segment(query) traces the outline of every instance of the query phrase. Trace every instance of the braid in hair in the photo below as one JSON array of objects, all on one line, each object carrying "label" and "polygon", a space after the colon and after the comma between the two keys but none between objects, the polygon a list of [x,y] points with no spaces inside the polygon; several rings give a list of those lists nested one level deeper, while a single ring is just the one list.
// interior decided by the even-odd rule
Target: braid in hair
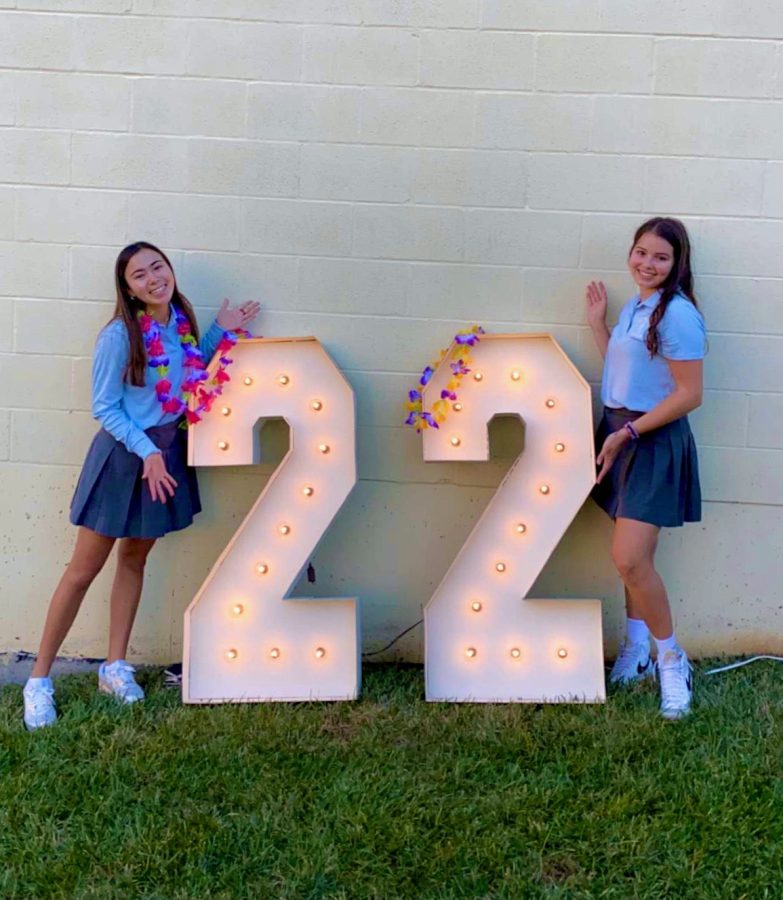
[{"label": "braid in hair", "polygon": [[686,229],[682,222],[673,218],[655,217],[642,224],[635,233],[631,250],[645,233],[652,233],[668,242],[673,248],[674,260],[671,271],[662,286],[660,300],[650,317],[646,345],[651,357],[655,356],[660,350],[658,327],[671,300],[679,293],[683,295],[698,308],[697,302],[693,291],[693,276],[691,266],[691,254],[690,243]]}]

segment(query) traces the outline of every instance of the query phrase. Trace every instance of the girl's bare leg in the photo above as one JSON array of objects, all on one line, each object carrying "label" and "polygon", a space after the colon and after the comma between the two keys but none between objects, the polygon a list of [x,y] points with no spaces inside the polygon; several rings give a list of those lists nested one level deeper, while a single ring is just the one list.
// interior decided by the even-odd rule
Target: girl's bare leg
[{"label": "girl's bare leg", "polygon": [[672,616],[665,587],[653,564],[660,528],[651,524],[630,519],[616,518],[612,546],[612,558],[626,588],[626,608],[630,617],[645,620],[654,638],[662,640],[671,636],[673,632]]},{"label": "girl's bare leg", "polygon": [[73,556],[60,580],[51,599],[37,658],[32,671],[32,677],[47,677],[53,661],[74,621],[86,592],[105,563],[116,539],[101,535],[85,527],[79,527]]},{"label": "girl's bare leg", "polygon": [[125,658],[130,635],[140,600],[142,589],[145,563],[149,553],[155,543],[155,539],[123,538],[118,546],[117,568],[111,592],[110,607],[110,625],[107,664]]}]

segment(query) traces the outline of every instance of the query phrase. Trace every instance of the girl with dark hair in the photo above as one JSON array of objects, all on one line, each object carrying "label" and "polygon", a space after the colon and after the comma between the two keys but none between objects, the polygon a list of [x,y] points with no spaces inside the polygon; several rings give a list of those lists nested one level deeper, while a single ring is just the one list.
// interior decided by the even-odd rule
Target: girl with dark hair
[{"label": "girl with dark hair", "polygon": [[[706,346],[704,322],[694,297],[688,234],[678,219],[658,217],[645,222],[637,230],[628,255],[628,269],[639,291],[623,308],[611,334],[606,324],[607,296],[603,282],[590,282],[586,294],[587,317],[597,345],[605,360],[601,393],[605,411],[596,435],[598,475],[593,497],[614,521],[612,558],[625,586],[627,622],[625,639],[610,674],[610,684],[625,685],[658,674],[661,690],[661,715],[668,719],[679,719],[690,711],[692,693],[691,668],[685,651],[677,644],[666,589],[653,563],[660,529],[701,519],[701,502],[696,448],[686,415],[702,403],[703,362]],[[650,656],[650,634],[657,647],[657,661],[654,666]]]},{"label": "girl with dark hair", "polygon": [[[92,412],[102,427],[91,444],[71,504],[70,521],[78,527],[75,551],[51,599],[37,659],[24,691],[24,721],[29,730],[52,724],[56,719],[53,687],[48,671],[75,618],[87,590],[104,565],[115,542],[119,539],[116,573],[111,591],[108,657],[99,670],[99,689],[129,704],[145,697],[124,657],[141,595],[145,561],[157,538],[188,526],[201,508],[195,471],[187,466],[185,420],[196,423],[216,392],[206,383],[204,367],[217,349],[224,355],[236,341],[236,332],[252,321],[261,307],[254,301],[232,308],[226,299],[201,342],[193,309],[178,289],[171,263],[163,251],[148,242],[136,242],[121,250],[115,263],[116,305],[112,319],[99,334],[94,353],[92,379]],[[187,401],[193,395],[199,402],[190,410]]]}]

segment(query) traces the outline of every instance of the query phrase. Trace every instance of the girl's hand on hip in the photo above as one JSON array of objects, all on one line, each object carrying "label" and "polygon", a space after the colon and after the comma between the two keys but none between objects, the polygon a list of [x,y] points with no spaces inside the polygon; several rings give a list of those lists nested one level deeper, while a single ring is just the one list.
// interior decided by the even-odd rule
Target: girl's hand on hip
[{"label": "girl's hand on hip", "polygon": [[596,460],[596,464],[600,467],[595,483],[600,483],[612,467],[620,450],[623,446],[630,438],[628,434],[623,428],[608,435],[605,440]]},{"label": "girl's hand on hip", "polygon": [[142,479],[147,480],[152,500],[165,503],[167,499],[166,493],[173,498],[178,482],[167,472],[162,454],[158,452],[150,455],[144,459]]},{"label": "girl's hand on hip", "polygon": [[604,283],[600,281],[595,283],[594,281],[589,283],[586,289],[586,314],[587,320],[591,327],[600,326],[605,326],[605,322],[607,313],[607,292]]},{"label": "girl's hand on hip", "polygon": [[247,301],[236,307],[232,307],[228,299],[224,299],[216,318],[217,323],[223,330],[230,331],[234,331],[240,328],[245,329],[249,326],[257,315],[261,308],[260,304],[256,301]]}]

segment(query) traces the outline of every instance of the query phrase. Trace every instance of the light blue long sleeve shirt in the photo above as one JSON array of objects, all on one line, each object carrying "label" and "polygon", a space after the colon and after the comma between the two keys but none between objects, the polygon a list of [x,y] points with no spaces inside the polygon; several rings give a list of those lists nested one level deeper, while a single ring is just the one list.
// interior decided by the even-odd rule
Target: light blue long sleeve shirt
[{"label": "light blue long sleeve shirt", "polygon": [[[145,372],[145,385],[141,387],[131,385],[123,378],[130,358],[130,344],[126,326],[120,319],[114,319],[100,332],[96,344],[92,368],[92,414],[110,434],[131,452],[144,459],[159,450],[145,433],[145,429],[175,421],[178,414],[164,413],[155,391],[158,376],[154,370],[147,368]],[[170,362],[167,377],[172,385],[171,396],[178,396],[184,376],[182,351],[175,317],[171,315],[168,324],[160,327],[161,340]],[[214,321],[201,339],[200,347],[206,363],[211,359],[224,332]]]},{"label": "light blue long sleeve shirt", "polygon": [[706,355],[706,335],[703,317],[691,301],[682,294],[676,294],[670,301],[658,326],[659,350],[651,359],[646,343],[650,317],[660,299],[660,292],[655,292],[642,302],[638,294],[624,305],[617,324],[612,331],[607,349],[603,374],[601,395],[604,406],[648,412],[675,390],[675,385],[667,360],[699,360]]}]

